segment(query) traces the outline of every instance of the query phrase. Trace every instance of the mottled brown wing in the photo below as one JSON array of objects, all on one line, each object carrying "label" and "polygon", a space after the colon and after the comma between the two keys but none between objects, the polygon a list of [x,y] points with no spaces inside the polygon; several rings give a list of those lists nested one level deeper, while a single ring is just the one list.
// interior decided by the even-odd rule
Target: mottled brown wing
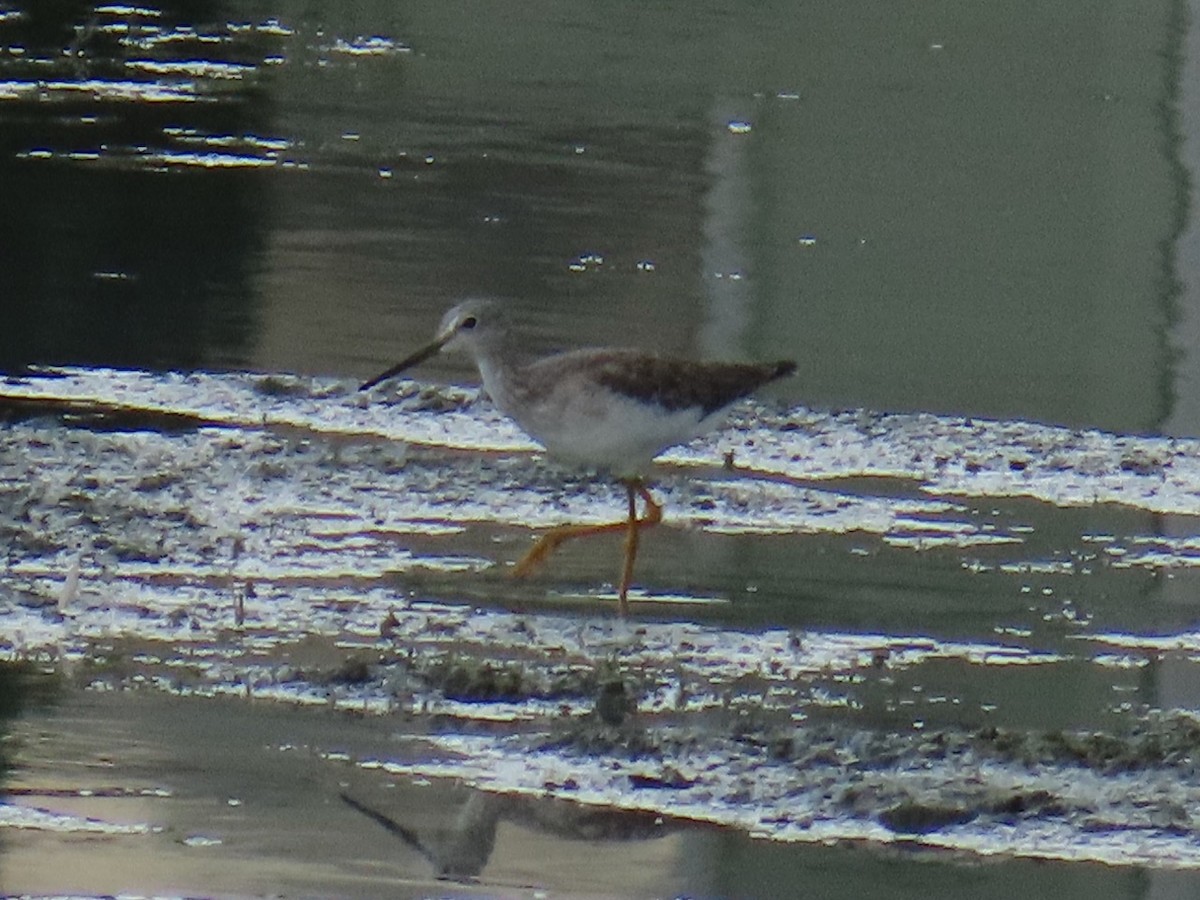
[{"label": "mottled brown wing", "polygon": [[792,373],[795,369],[795,363],[788,361],[761,364],[689,361],[634,352],[614,351],[610,353],[597,352],[589,361],[589,374],[594,381],[607,389],[642,402],[654,404],[671,411],[700,408],[706,416],[748,395],[764,384]]}]

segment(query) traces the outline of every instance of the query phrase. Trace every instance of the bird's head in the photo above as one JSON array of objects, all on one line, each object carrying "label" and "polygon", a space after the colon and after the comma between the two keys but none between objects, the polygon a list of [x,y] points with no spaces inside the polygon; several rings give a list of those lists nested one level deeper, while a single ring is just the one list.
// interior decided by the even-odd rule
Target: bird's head
[{"label": "bird's head", "polygon": [[414,352],[395,365],[361,385],[359,390],[367,390],[430,358],[443,350],[465,350],[477,359],[489,345],[500,340],[502,335],[502,307],[493,301],[483,300],[467,300],[453,307],[444,315],[432,341]]}]

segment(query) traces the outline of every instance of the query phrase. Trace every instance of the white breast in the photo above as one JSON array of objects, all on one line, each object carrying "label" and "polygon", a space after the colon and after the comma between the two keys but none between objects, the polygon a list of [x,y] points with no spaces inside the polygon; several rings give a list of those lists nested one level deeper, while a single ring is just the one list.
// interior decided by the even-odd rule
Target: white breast
[{"label": "white breast", "polygon": [[[570,463],[609,470],[616,474],[632,476],[642,473],[656,455],[669,447],[691,440],[721,418],[720,411],[707,416],[699,406],[670,410],[652,402],[641,401],[605,387],[588,377],[586,367],[559,367],[553,370],[558,379],[549,385],[539,383],[534,391],[514,382],[514,371],[486,356],[477,360],[485,389],[495,404],[555,457]],[[538,375],[548,375],[551,368],[538,366]]]},{"label": "white breast", "polygon": [[495,398],[500,406],[532,437],[540,443],[554,456],[567,462],[610,470],[619,475],[635,475],[644,471],[654,457],[668,447],[687,441],[703,431],[709,423],[699,408],[671,411],[605,390],[592,384],[572,380],[564,382],[533,404],[526,405],[507,397]]}]

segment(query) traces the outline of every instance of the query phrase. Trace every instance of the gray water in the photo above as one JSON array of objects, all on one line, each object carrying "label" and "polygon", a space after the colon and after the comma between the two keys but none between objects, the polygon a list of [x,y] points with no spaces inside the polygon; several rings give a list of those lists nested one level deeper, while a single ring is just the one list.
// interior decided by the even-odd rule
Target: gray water
[{"label": "gray water", "polygon": [[[634,343],[709,355],[797,358],[801,372],[786,395],[813,405],[1013,417],[1130,431],[1161,430],[1190,395],[1186,251],[1189,99],[1181,4],[1098,2],[1055,11],[1033,2],[987,11],[959,4],[756,4],[749,10],[714,4],[540,4],[513,18],[488,4],[361,3],[335,13],[320,3],[194,4],[90,15],[88,4],[10,5],[4,21],[3,161],[11,211],[5,222],[6,362],[227,367],[363,376],[426,333],[453,298],[479,293],[513,297],[527,315],[535,345]],[[430,369],[429,376],[466,378],[465,369]]]},{"label": "gray water", "polygon": [[[764,895],[807,885],[814,893],[1006,896],[1031,884],[1067,896],[1186,896],[1196,888],[1195,756],[1184,747],[1200,684],[1195,614],[1200,502],[1200,322],[1189,180],[1196,162],[1196,44],[1184,4],[1109,2],[1062,7],[944,3],[578,4],[237,3],[0,5],[0,258],[1,476],[0,653],[48,673],[61,699],[26,711],[12,727],[11,803],[1,806],[3,888],[23,892],[347,895],[442,892],[432,879],[461,839],[490,849],[471,873],[484,893]],[[618,548],[604,541],[566,549],[531,583],[506,577],[538,527],[621,516],[622,498],[606,481],[558,468],[471,391],[411,386],[362,398],[352,387],[424,340],[450,302],[480,293],[508,298],[534,352],[581,344],[633,344],[692,356],[798,360],[799,373],[735,412],[729,428],[668,456],[655,473],[668,520],[643,542],[630,626],[612,619]],[[635,698],[635,732],[589,731],[597,686],[619,683]],[[486,662],[527,672],[517,696],[474,696],[457,684]],[[342,790],[422,835],[423,854],[338,800]],[[413,373],[426,384],[475,383],[465,361],[447,356]],[[214,717],[260,736],[231,753],[229,732],[195,725]],[[100,831],[112,872],[73,837]],[[587,816],[598,808],[631,816],[600,831]]]}]

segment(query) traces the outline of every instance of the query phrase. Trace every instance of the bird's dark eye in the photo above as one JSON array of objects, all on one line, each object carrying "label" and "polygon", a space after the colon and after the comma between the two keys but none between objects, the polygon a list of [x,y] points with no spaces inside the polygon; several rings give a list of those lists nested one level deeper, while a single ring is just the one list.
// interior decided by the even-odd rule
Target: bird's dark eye
[{"label": "bird's dark eye", "polygon": [[460,328],[466,330],[474,329],[477,324],[477,318],[473,316],[469,316],[461,321]]}]

